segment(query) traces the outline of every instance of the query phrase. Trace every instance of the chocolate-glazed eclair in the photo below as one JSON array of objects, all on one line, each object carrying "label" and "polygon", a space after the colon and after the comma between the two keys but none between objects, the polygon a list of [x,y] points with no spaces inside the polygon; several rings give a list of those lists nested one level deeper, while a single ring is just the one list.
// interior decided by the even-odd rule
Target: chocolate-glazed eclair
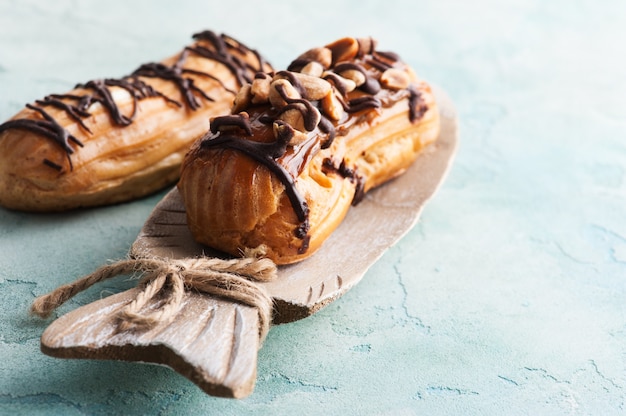
[{"label": "chocolate-glazed eclair", "polygon": [[194,42],[175,55],[161,62],[143,64],[129,75],[119,79],[99,79],[80,84],[67,93],[50,95],[29,105],[0,127],[0,205],[13,209],[33,211],[53,211],[115,203],[146,195],[178,180],[181,162],[190,145],[208,130],[210,117],[228,114],[239,87],[252,82],[255,72],[272,70],[259,54],[233,38],[206,31],[194,35]]},{"label": "chocolate-glazed eclair", "polygon": [[178,188],[185,204],[189,228],[197,241],[219,250],[236,255],[247,248],[263,247],[267,256],[279,264],[293,263],[313,254],[340,223],[351,205],[357,204],[369,190],[404,172],[415,160],[424,147],[436,140],[439,133],[439,116],[431,89],[394,53],[378,51],[373,39],[344,38],[321,48],[310,49],[291,63],[287,69],[271,75],[259,74],[239,91],[231,115],[214,118],[208,133],[193,145],[183,164]]}]

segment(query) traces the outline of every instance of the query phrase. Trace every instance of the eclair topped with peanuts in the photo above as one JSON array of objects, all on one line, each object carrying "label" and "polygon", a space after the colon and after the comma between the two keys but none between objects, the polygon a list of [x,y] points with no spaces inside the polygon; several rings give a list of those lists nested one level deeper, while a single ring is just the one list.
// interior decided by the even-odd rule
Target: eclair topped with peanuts
[{"label": "eclair topped with peanuts", "polygon": [[228,114],[236,94],[242,85],[252,81],[256,72],[273,70],[257,52],[229,36],[206,31],[194,34],[194,42],[175,55],[162,61],[143,64],[129,75],[118,79],[99,79],[80,84],[67,93],[49,95],[32,103],[0,126],[0,205],[14,209],[32,211],[56,211],[115,203],[143,196],[177,181],[182,160],[192,143],[208,130],[210,117]]},{"label": "eclair topped with peanuts", "polygon": [[186,208],[189,227],[196,241],[236,256],[247,248],[262,247],[267,256],[279,264],[293,263],[312,255],[343,220],[350,206],[358,203],[369,190],[403,173],[415,160],[424,147],[436,140],[439,134],[439,116],[431,89],[394,53],[378,51],[374,39],[343,38],[323,47],[311,49],[294,60],[286,70],[268,74],[257,74],[252,82],[243,86],[238,93],[230,115],[214,118],[208,133],[194,144],[184,161],[178,186]]}]

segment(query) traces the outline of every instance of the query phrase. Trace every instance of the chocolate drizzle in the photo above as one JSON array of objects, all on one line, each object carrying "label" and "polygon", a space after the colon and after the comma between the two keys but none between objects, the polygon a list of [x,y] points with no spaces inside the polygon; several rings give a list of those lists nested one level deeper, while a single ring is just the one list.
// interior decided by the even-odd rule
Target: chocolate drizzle
[{"label": "chocolate drizzle", "polygon": [[377,94],[381,89],[380,84],[377,79],[369,75],[366,69],[362,65],[352,62],[341,62],[334,67],[334,72],[339,73],[349,70],[354,70],[359,72],[365,77],[365,82],[358,88],[368,94],[373,95]]},{"label": "chocolate drizzle", "polygon": [[[276,76],[286,78],[290,83],[301,95],[305,95],[305,88],[299,80],[294,74],[293,72],[289,71],[280,71],[276,73]],[[285,87],[281,85],[281,95],[287,102],[288,98],[283,89]]]},{"label": "chocolate drizzle", "polygon": [[[70,145],[70,141],[83,148],[83,143],[63,128],[45,111],[41,108],[27,103],[26,107],[41,114],[44,120],[38,119],[20,119],[10,120],[0,126],[0,133],[9,129],[26,129],[46,137],[52,140],[56,143],[66,152],[70,168],[73,166],[69,156],[74,152],[74,148]],[[42,162],[56,170],[60,170],[60,166],[46,159]]]},{"label": "chocolate drizzle", "polygon": [[[184,77],[184,73],[193,73],[196,75],[202,74],[208,76],[210,75],[195,71],[187,71],[180,66],[184,60],[180,59],[172,66],[167,66],[160,63],[150,63],[142,65],[131,74],[134,77],[158,78],[170,81],[176,85],[184,99],[188,107],[196,111],[201,105],[195,95],[199,95],[203,98],[209,101],[215,101],[196,86],[193,79]],[[179,107],[183,105],[175,100],[168,99],[168,101],[176,103]],[[181,58],[186,57],[186,53],[182,53]],[[114,112],[110,111],[111,115]]]},{"label": "chocolate drizzle", "polygon": [[[412,123],[418,121],[428,108],[416,86],[412,85],[401,91],[384,89],[379,80],[383,72],[391,68],[404,68],[403,64],[395,53],[375,51],[374,41],[364,42],[368,50],[361,51],[350,61],[340,61],[327,68],[320,77],[332,86],[331,93],[345,113],[339,117],[335,115],[333,121],[329,118],[332,113],[322,102],[329,97],[319,100],[304,99],[310,94],[299,73],[310,63],[315,62],[313,51],[291,62],[287,71],[278,71],[270,81],[270,85],[282,100],[269,96],[268,106],[257,109],[255,119],[262,130],[258,139],[252,141],[253,130],[247,113],[221,117],[212,120],[211,133],[202,138],[200,147],[206,149],[227,149],[239,151],[268,168],[282,183],[299,222],[294,232],[302,242],[298,253],[305,253],[309,246],[309,224],[307,203],[296,188],[296,181],[306,160],[294,162],[294,158],[311,158],[311,153],[330,148],[337,136],[343,134],[353,118],[358,120],[358,113],[367,112],[391,105],[400,100],[408,98],[409,118]],[[364,198],[365,180],[357,171],[356,167],[349,166],[343,158],[339,164],[331,158],[323,159],[321,171],[328,175],[336,174],[354,183],[355,191],[352,203],[357,204]],[[306,145],[307,150],[298,154],[294,151],[288,162],[284,157],[290,147],[301,149]],[[295,110],[301,114],[294,118],[294,126],[285,122],[288,113]],[[269,142],[263,137],[271,127],[274,131],[275,141]],[[297,93],[299,97],[290,96],[284,83],[285,79]],[[361,74],[351,81],[343,77],[355,71]],[[242,107],[245,112],[251,106],[260,104],[251,102]],[[268,75],[254,77],[259,80],[266,80]],[[315,145],[310,144],[311,140],[316,140]],[[293,142],[299,136],[297,144]]]},{"label": "chocolate drizzle", "polygon": [[332,173],[338,174],[344,178],[349,180],[355,184],[355,194],[353,198],[352,205],[357,205],[363,198],[365,194],[364,191],[364,180],[362,176],[357,173],[357,169],[348,167],[343,159],[338,166],[331,158],[325,158],[322,163],[322,171],[327,174]]},{"label": "chocolate drizzle", "polygon": [[318,125],[318,129],[327,135],[326,140],[323,141],[321,145],[321,149],[329,148],[332,144],[336,136],[336,131],[335,127],[331,121],[327,117],[322,116]]},{"label": "chocolate drizzle", "polygon": [[[308,231],[308,207],[305,200],[298,192],[295,185],[295,179],[282,165],[277,162],[277,159],[284,155],[287,149],[288,144],[293,135],[293,129],[281,121],[276,121],[278,134],[275,141],[270,143],[256,142],[249,140],[243,140],[239,137],[233,135],[217,133],[204,138],[201,143],[202,148],[220,148],[237,150],[267,167],[284,184],[287,194],[297,216],[299,222],[301,223],[297,231],[298,238],[303,238]],[[225,119],[219,116],[220,123],[226,123]],[[251,125],[243,129],[251,132]]]},{"label": "chocolate drizzle", "polygon": [[409,100],[409,117],[411,122],[414,123],[422,118],[428,109],[428,107],[423,98],[420,91],[413,85],[409,85],[408,89],[410,93]]},{"label": "chocolate drizzle", "polygon": [[[213,45],[216,51],[214,52],[204,46],[188,47],[187,49],[192,50],[205,58],[217,61],[227,66],[232,73],[236,76],[239,84],[242,85],[247,82],[251,81],[251,74],[261,71],[268,64],[257,51],[250,48],[242,43],[227,35],[223,34],[219,36],[211,31],[203,31],[193,35],[193,39],[200,41],[202,40],[207,41]],[[248,63],[239,57],[231,53],[232,50],[237,50],[241,53],[252,53],[257,59],[257,64],[253,65]]]},{"label": "chocolate drizzle", "polygon": [[340,76],[333,72],[330,71],[324,74],[324,79],[331,82],[337,90],[337,91],[342,97],[348,94],[347,86],[345,80]]},{"label": "chocolate drizzle", "polygon": [[231,126],[239,128],[245,131],[248,136],[252,135],[252,130],[248,114],[244,112],[237,115],[232,115],[217,117],[211,121],[210,130],[212,133],[216,133],[221,127],[226,126]]},{"label": "chocolate drizzle", "polygon": [[377,68],[379,71],[383,72],[388,69],[393,67],[395,63],[399,62],[400,60],[399,56],[392,52],[377,51],[372,54],[370,59],[367,60],[367,63],[373,67]]},{"label": "chocolate drizzle", "polygon": [[[227,67],[241,85],[251,80],[251,75],[263,69],[266,63],[257,52],[225,35],[218,35],[210,31],[203,31],[192,36],[200,42],[183,50],[176,62],[170,66],[159,63],[151,63],[143,64],[128,76],[118,79],[99,79],[76,85],[75,89],[83,90],[72,94],[53,94],[25,106],[40,115],[40,118],[34,117],[22,118],[10,120],[0,125],[0,133],[12,129],[22,129],[46,137],[61,147],[66,154],[70,169],[74,169],[70,157],[76,150],[72,143],[82,148],[83,144],[46,111],[44,107],[52,107],[63,111],[87,133],[92,134],[91,130],[83,120],[91,116],[89,109],[93,103],[100,103],[106,110],[115,125],[122,127],[132,124],[137,113],[138,102],[146,98],[159,97],[177,107],[187,107],[194,111],[202,106],[200,98],[209,101],[215,100],[198,87],[190,76],[206,77],[217,81],[228,91],[234,95],[236,92],[225,87],[222,81],[214,75],[183,67],[190,53],[219,62]],[[184,101],[184,104],[156,90],[141,78],[157,78],[175,83]],[[112,95],[112,87],[122,88],[127,91],[133,100],[133,108],[131,114],[122,114]],[[233,51],[243,56],[251,52],[256,58],[256,65],[248,64]],[[45,158],[43,164],[62,172],[62,166]]]},{"label": "chocolate drizzle", "polygon": [[344,106],[345,110],[349,113],[354,113],[362,110],[379,108],[382,106],[381,101],[377,97],[371,96],[362,96],[351,100]]},{"label": "chocolate drizzle", "polygon": [[309,132],[314,130],[317,126],[320,120],[320,116],[319,112],[309,100],[289,98],[286,94],[284,90],[285,89],[284,85],[278,85],[277,90],[281,96],[287,103],[287,105],[281,108],[276,115],[277,117],[290,110],[294,109],[300,112],[303,118],[304,129]]}]

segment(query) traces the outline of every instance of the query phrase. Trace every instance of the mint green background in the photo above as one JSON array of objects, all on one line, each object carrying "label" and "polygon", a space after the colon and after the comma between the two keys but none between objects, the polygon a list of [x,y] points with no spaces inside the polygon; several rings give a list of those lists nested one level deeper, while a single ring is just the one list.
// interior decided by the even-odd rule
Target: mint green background
[{"label": "mint green background", "polygon": [[[461,143],[455,164],[442,189],[427,206],[418,225],[368,272],[363,281],[344,297],[309,319],[272,329],[259,355],[258,382],[253,396],[239,401],[211,398],[168,368],[140,364],[52,359],[39,353],[39,337],[47,323],[29,317],[26,310],[34,297],[89,272],[109,260],[123,257],[161,194],[118,206],[51,215],[21,214],[0,209],[0,414],[293,414],[618,415],[626,411],[626,35],[626,1],[495,1],[293,1],[285,2],[0,0],[0,120],[6,120],[25,104],[47,94],[65,92],[79,81],[125,75],[142,63],[168,56],[190,41],[190,34],[207,28],[227,33],[262,51],[279,69],[304,50],[346,35],[377,37],[381,49],[396,50],[424,77],[449,91],[460,114]],[[60,309],[62,313],[135,284],[122,279],[89,290]]]}]

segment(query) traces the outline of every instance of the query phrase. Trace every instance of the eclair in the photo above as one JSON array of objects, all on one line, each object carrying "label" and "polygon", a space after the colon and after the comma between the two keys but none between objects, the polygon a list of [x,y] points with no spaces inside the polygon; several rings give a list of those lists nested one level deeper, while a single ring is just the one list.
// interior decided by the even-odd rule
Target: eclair
[{"label": "eclair", "polygon": [[212,118],[208,133],[193,144],[183,163],[178,188],[185,206],[188,225],[194,240],[223,252],[238,255],[248,248],[260,249],[278,265],[297,262],[313,254],[340,224],[351,206],[359,203],[368,191],[403,173],[426,147],[437,139],[440,127],[438,109],[430,86],[394,53],[379,51],[372,38],[343,38],[323,47],[311,49],[294,60],[287,69],[270,74],[258,74],[238,92],[230,115]]},{"label": "eclair", "polygon": [[12,209],[31,211],[57,211],[116,203],[144,196],[176,182],[184,155],[193,143],[208,130],[210,117],[228,114],[239,89],[253,81],[254,73],[272,71],[271,66],[255,51],[229,36],[205,31],[193,36],[194,42],[175,55],[160,62],[143,64],[129,75],[118,79],[99,79],[80,84],[66,94],[53,94],[31,103],[9,120],[0,125],[0,205]]}]

